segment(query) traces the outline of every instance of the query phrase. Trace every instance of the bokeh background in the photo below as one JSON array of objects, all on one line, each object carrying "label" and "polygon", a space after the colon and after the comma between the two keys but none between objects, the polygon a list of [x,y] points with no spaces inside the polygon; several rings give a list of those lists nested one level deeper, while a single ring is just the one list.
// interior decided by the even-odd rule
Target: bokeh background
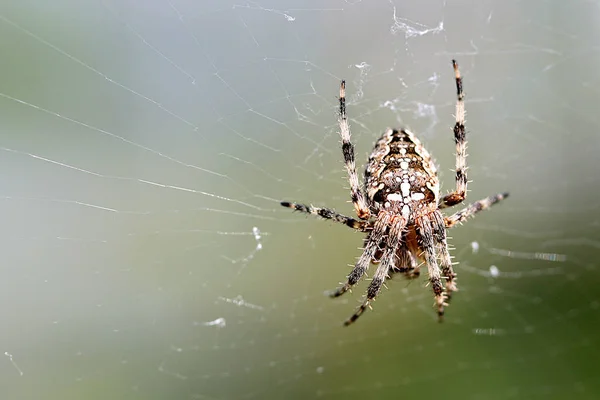
[{"label": "bokeh background", "polygon": [[[600,302],[598,267],[600,113],[599,2],[550,0],[304,1],[76,0],[36,1],[10,0],[0,3],[0,205],[0,385],[3,399],[422,399],[594,399],[600,397],[597,363]],[[341,324],[360,302],[367,283],[333,301],[322,294],[344,280],[361,249],[362,234],[279,207],[280,199],[299,201],[352,213],[337,131],[336,98],[340,79],[347,79],[350,121],[360,167],[375,141],[387,126],[406,126],[417,132],[439,163],[445,192],[453,187],[454,146],[451,132],[455,100],[451,58],[460,61],[466,95],[471,201],[502,191],[511,191],[511,198],[450,233],[460,288],[442,325],[437,323],[425,277],[411,283],[396,276],[368,313],[348,329]]]}]

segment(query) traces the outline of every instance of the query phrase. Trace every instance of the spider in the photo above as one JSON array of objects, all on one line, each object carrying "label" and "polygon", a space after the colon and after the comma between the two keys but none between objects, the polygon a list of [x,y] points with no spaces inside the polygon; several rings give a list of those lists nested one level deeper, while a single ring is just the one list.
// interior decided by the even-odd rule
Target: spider
[{"label": "spider", "polygon": [[465,114],[462,81],[457,62],[452,60],[454,70],[457,93],[455,124],[453,129],[456,148],[455,190],[440,198],[440,185],[435,165],[429,153],[413,133],[408,130],[387,129],[376,143],[369,157],[364,174],[364,189],[360,188],[355,163],[354,147],[351,141],[345,101],[345,80],[341,81],[339,103],[339,122],[343,156],[349,178],[351,199],[359,219],[346,216],[327,208],[320,208],[297,203],[281,202],[282,206],[338,222],[366,234],[363,251],[343,285],[330,293],[330,297],[338,297],[350,290],[365,275],[370,263],[379,264],[367,290],[366,298],[344,325],[350,325],[360,317],[379,293],[386,279],[395,273],[401,272],[408,278],[416,278],[419,274],[420,264],[424,262],[428,267],[429,283],[433,290],[438,317],[440,321],[452,293],[457,291],[456,278],[448,248],[446,231],[477,213],[508,197],[508,193],[502,193],[482,199],[449,216],[444,216],[439,210],[459,204],[466,198],[467,184]]}]

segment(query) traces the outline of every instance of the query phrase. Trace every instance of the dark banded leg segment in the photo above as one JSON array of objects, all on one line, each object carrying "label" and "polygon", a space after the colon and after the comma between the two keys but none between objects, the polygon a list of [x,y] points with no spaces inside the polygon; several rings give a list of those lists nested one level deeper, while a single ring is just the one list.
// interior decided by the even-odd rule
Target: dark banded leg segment
[{"label": "dark banded leg segment", "polygon": [[425,215],[416,220],[416,230],[418,246],[423,252],[422,256],[427,264],[429,276],[429,281],[433,290],[439,319],[441,321],[443,317],[446,304],[446,294],[444,288],[440,269],[437,261],[435,241],[435,233],[431,221],[427,215]]},{"label": "dark banded leg segment", "polygon": [[388,214],[383,214],[378,217],[369,236],[370,239],[350,274],[347,277],[347,282],[340,287],[329,294],[330,297],[338,297],[342,295],[352,288],[365,274],[379,246],[379,244],[385,236],[391,218]]},{"label": "dark banded leg segment", "polygon": [[360,221],[355,219],[338,213],[331,209],[314,207],[309,205],[287,202],[280,202],[282,206],[290,208],[297,211],[317,216],[340,223],[354,229],[365,231],[369,223],[366,221]]},{"label": "dark banded leg segment", "polygon": [[369,219],[371,214],[364,195],[360,189],[358,177],[356,170],[354,147],[351,141],[351,136],[346,112],[345,91],[345,81],[342,80],[340,87],[339,108],[339,120],[340,134],[342,141],[342,149],[345,165],[349,178],[351,193],[351,199],[358,217],[364,220]]},{"label": "dark banded leg segment", "polygon": [[489,208],[493,205],[508,197],[510,193],[502,193],[483,199],[471,204],[462,210],[457,212],[450,216],[444,218],[446,228],[453,228],[456,224],[461,223],[473,216],[479,212]]},{"label": "dark banded leg segment", "polygon": [[395,255],[401,243],[402,231],[406,225],[406,221],[402,218],[396,218],[393,222],[388,233],[386,247],[381,259],[381,262],[376,271],[367,290],[366,298],[362,304],[351,317],[344,322],[344,325],[347,326],[353,323],[363,314],[366,309],[370,307],[371,302],[377,297],[385,281],[395,264]]},{"label": "dark banded leg segment", "polygon": [[432,225],[434,237],[434,241],[437,247],[438,257],[442,274],[442,278],[446,278],[445,286],[446,294],[447,298],[445,302],[449,302],[453,292],[458,291],[456,283],[456,274],[453,269],[452,260],[448,249],[446,229],[444,219],[440,211],[435,211],[432,215]]},{"label": "dark banded leg segment", "polygon": [[467,186],[466,148],[467,146],[465,124],[464,94],[462,86],[462,79],[459,71],[457,62],[452,59],[452,64],[454,69],[457,92],[457,100],[455,114],[456,121],[453,130],[456,149],[456,169],[455,171],[456,187],[455,191],[444,196],[440,201],[439,208],[444,208],[453,206],[460,203],[466,198]]}]

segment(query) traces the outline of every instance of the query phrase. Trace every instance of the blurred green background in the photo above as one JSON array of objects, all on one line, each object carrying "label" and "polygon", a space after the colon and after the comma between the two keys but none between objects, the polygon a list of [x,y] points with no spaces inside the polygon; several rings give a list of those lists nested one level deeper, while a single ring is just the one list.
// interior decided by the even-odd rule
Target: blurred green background
[{"label": "blurred green background", "polygon": [[[3,399],[423,399],[600,399],[597,364],[600,301],[597,256],[600,248],[598,188],[600,44],[600,3],[593,1],[305,1],[39,1],[6,1],[0,5],[0,115],[0,200],[2,262],[0,266],[0,385]],[[300,201],[352,213],[337,131],[336,108],[338,80],[347,79],[348,110],[360,168],[376,139],[387,126],[406,126],[418,133],[440,165],[444,191],[453,188],[454,147],[451,130],[455,98],[451,59],[458,59],[464,78],[469,146],[469,201],[507,190],[512,197],[450,233],[461,291],[453,298],[444,324],[437,323],[425,277],[411,283],[396,276],[368,313],[349,329],[341,326],[361,300],[366,283],[337,300],[322,295],[342,282],[360,252],[362,234],[279,207],[279,200]]]}]

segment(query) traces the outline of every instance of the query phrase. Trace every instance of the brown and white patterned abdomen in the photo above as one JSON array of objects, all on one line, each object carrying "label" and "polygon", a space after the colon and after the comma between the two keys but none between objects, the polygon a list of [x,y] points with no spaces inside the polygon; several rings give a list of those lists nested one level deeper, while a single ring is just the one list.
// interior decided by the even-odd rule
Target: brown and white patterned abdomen
[{"label": "brown and white patterned abdomen", "polygon": [[388,129],[376,143],[366,167],[365,176],[365,190],[368,198],[372,204],[372,212],[377,213],[382,210],[401,215],[407,219],[412,218],[431,211],[437,208],[439,197],[439,182],[436,168],[430,155],[417,138],[409,131]]}]

